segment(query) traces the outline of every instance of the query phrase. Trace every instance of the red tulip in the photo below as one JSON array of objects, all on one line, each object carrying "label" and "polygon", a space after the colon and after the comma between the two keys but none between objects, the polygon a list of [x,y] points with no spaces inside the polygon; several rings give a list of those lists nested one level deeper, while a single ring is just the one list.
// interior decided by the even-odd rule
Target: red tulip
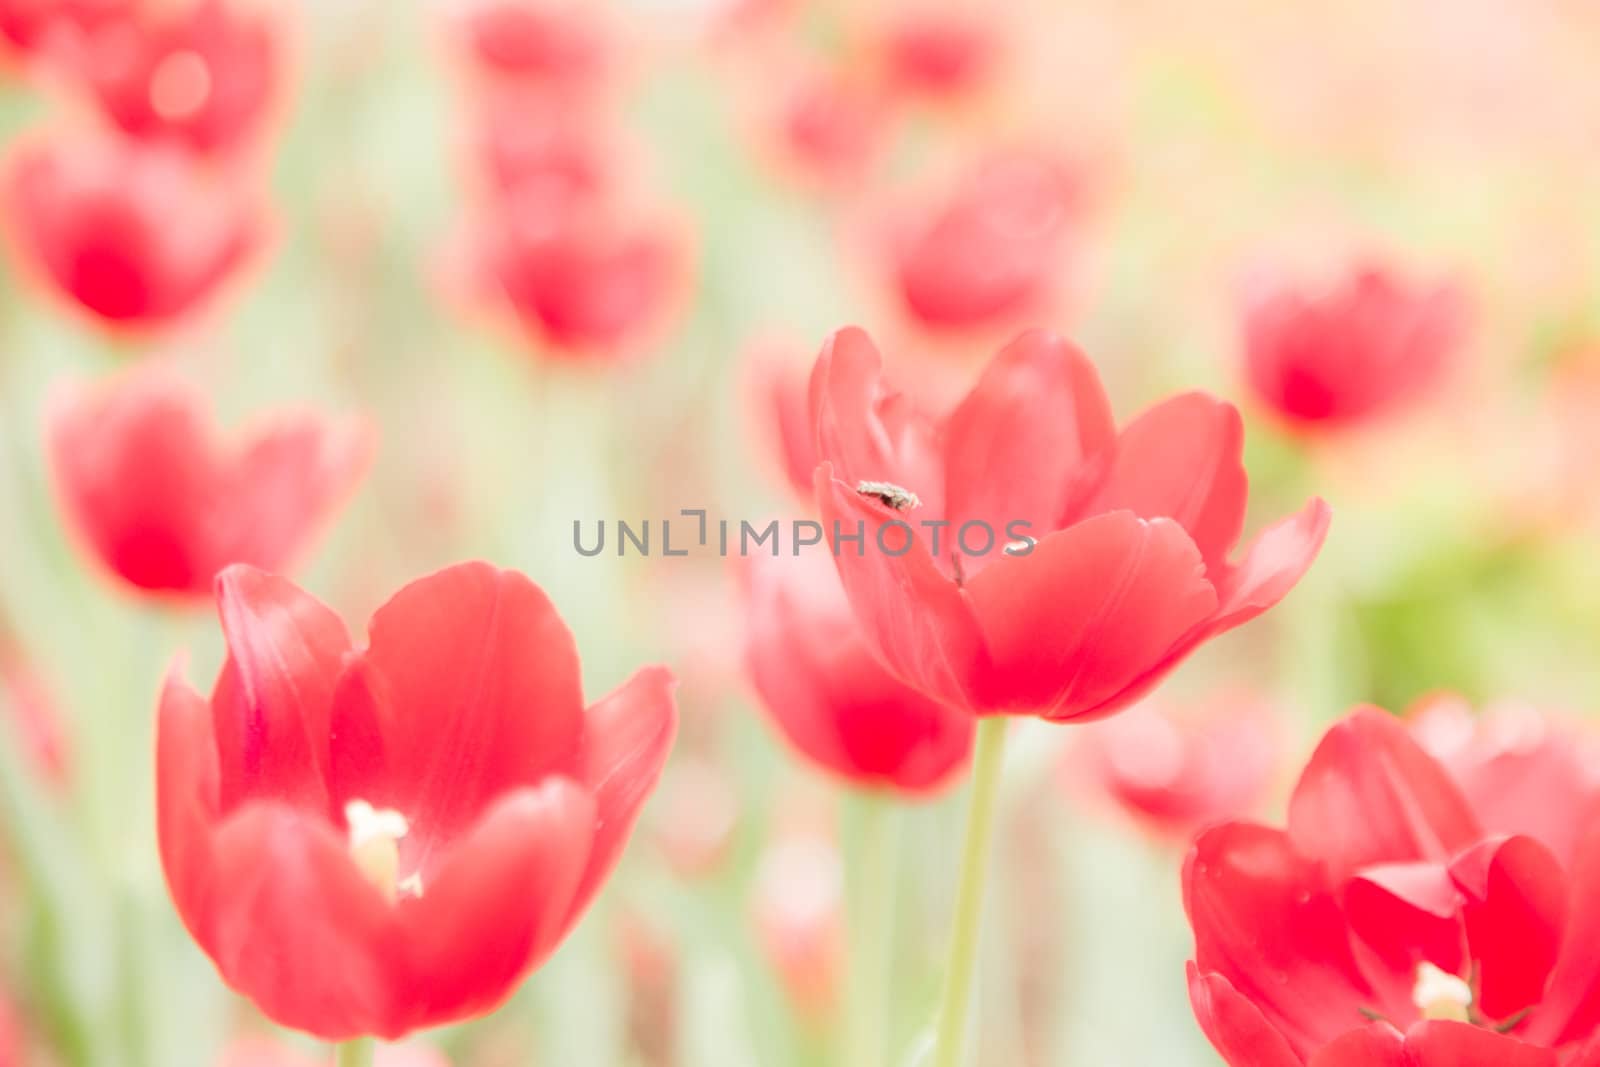
[{"label": "red tulip", "polygon": [[1531,835],[1547,845],[1563,863],[1570,863],[1589,825],[1600,812],[1600,736],[1576,722],[1554,719],[1524,705],[1499,705],[1476,717],[1464,700],[1448,695],[1437,695],[1407,711],[1415,739],[1451,773],[1488,833]]},{"label": "red tulip", "polygon": [[629,219],[604,201],[557,211],[544,198],[512,204],[484,227],[484,270],[499,286],[526,333],[554,357],[576,361],[618,359],[648,345],[673,318],[687,283],[689,253],[683,235],[671,221],[657,217]]},{"label": "red tulip", "polygon": [[1085,727],[1063,766],[1070,787],[1087,785],[1108,798],[1155,836],[1185,844],[1203,825],[1250,813],[1264,800],[1276,767],[1277,745],[1266,710],[1249,698],[1222,697],[1184,710],[1147,700],[1110,720]]},{"label": "red tulip", "polygon": [[1260,295],[1248,309],[1244,326],[1247,380],[1260,399],[1289,423],[1306,430],[1346,427],[1407,406],[1440,380],[1459,348],[1465,329],[1465,300],[1453,286],[1414,286],[1380,266],[1360,266],[1337,289],[1313,295],[1286,287]]},{"label": "red tulip", "polygon": [[234,0],[193,0],[177,7],[165,6],[110,25],[97,36],[84,75],[108,118],[129,135],[144,141],[171,140],[202,154],[226,153],[254,139],[283,90],[285,78],[284,29],[261,5]]},{"label": "red tulip", "polygon": [[489,179],[492,193],[512,198],[533,197],[552,205],[592,201],[614,190],[619,163],[616,149],[596,124],[581,117],[534,107],[518,96],[487,101],[477,112],[481,126],[477,148],[477,163]]},{"label": "red tulip", "polygon": [[47,415],[47,449],[57,496],[68,526],[108,570],[138,590],[202,597],[210,595],[217,572],[230,563],[242,562],[277,569],[290,564],[354,489],[370,463],[374,433],[365,420],[353,418],[337,421],[309,412],[285,412],[229,443],[220,438],[204,395],[160,371],[139,371],[96,386],[70,385],[60,389]]},{"label": "red tulip", "polygon": [[779,90],[765,121],[772,128],[766,137],[776,164],[803,184],[832,188],[846,187],[862,178],[885,147],[891,119],[885,100],[871,85],[837,70],[811,69],[800,72]]},{"label": "red tulip", "polygon": [[947,784],[969,759],[974,730],[973,718],[962,710],[942,706],[892,677],[871,654],[826,555],[815,552],[796,556],[756,556],[747,561],[746,577],[747,667],[762,704],[780,732],[807,760],[861,788],[886,788],[908,794],[925,794]]},{"label": "red tulip", "polygon": [[247,189],[201,171],[193,162],[175,151],[140,147],[108,139],[69,139],[58,136],[16,147],[5,166],[0,211],[15,256],[29,270],[104,325],[146,328],[168,325],[208,300],[265,243],[266,227],[261,206]]},{"label": "red tulip", "polygon": [[1058,288],[1065,264],[1071,227],[1083,199],[1079,181],[1055,162],[1025,154],[993,157],[966,175],[944,200],[901,214],[891,238],[891,253],[898,292],[907,310],[927,328],[955,330],[1008,323],[1044,310]]},{"label": "red tulip", "polygon": [[1334,1067],[1387,1064],[1397,1067],[1551,1067],[1600,1063],[1600,957],[1592,950],[1600,925],[1600,837],[1590,834],[1566,870],[1545,843],[1531,836],[1486,833],[1467,797],[1396,719],[1369,707],[1358,710],[1330,730],[1312,757],[1290,801],[1287,830],[1234,822],[1205,832],[1195,844],[1184,869],[1185,904],[1197,940],[1189,987],[1196,1015],[1212,1043],[1232,1067]]},{"label": "red tulip", "polygon": [[977,89],[993,69],[998,50],[991,13],[953,11],[930,4],[904,11],[883,27],[878,45],[890,84],[900,93],[934,99],[950,99]]},{"label": "red tulip", "polygon": [[0,58],[8,50],[27,56],[40,55],[47,59],[58,58],[57,53],[66,52],[74,65],[90,39],[100,28],[126,18],[137,0],[0,0]]},{"label": "red tulip", "polygon": [[[1184,394],[1151,408],[1118,432],[1094,367],[1074,347],[1043,331],[1029,331],[1000,352],[964,401],[942,421],[930,420],[882,383],[879,354],[862,330],[836,332],[823,349],[811,382],[812,413],[821,460],[815,484],[825,528],[835,542],[837,566],[867,641],[892,671],[934,699],[983,714],[1032,714],[1059,721],[1105,717],[1140,698],[1201,643],[1260,615],[1288,593],[1318,553],[1330,518],[1321,500],[1261,533],[1237,563],[1228,559],[1243,527],[1247,490],[1241,459],[1243,425],[1234,407],[1199,393]],[[859,529],[865,536],[859,545],[835,540]]]},{"label": "red tulip", "polygon": [[481,70],[494,76],[564,93],[589,91],[603,84],[613,72],[616,60],[612,30],[596,11],[596,6],[583,0],[458,0],[460,29],[471,58]]},{"label": "red tulip", "polygon": [[371,1033],[387,1039],[491,1011],[562,941],[613,869],[665,761],[677,725],[670,671],[650,667],[586,711],[573,639],[543,592],[521,574],[468,562],[405,586],[372,617],[366,649],[353,647],[338,616],[291,583],[248,567],[231,567],[218,578],[218,600],[229,657],[208,703],[174,671],[162,696],[158,746],[159,839],[168,884],[182,921],[227,982],[276,1022],[334,1041]]}]

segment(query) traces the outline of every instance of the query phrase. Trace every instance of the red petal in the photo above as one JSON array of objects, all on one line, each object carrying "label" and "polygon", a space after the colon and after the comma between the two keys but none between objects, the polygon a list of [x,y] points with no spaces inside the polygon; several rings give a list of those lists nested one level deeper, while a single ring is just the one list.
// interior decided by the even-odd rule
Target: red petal
[{"label": "red petal", "polygon": [[145,374],[97,388],[71,385],[57,391],[46,414],[49,455],[56,492],[69,522],[110,570],[141,589],[179,591],[207,597],[220,559],[210,536],[221,479],[220,465],[214,455],[214,431],[201,398],[176,380],[160,374]]},{"label": "red petal", "polygon": [[397,1008],[380,1035],[392,1040],[412,1030],[489,1012],[507,998],[529,971],[543,962],[558,943],[588,859],[595,818],[594,799],[568,780],[550,778],[541,787],[517,789],[499,799],[467,834],[449,847],[420,898],[401,898],[400,913],[408,979],[397,982]]},{"label": "red petal", "polygon": [[[983,521],[1000,536],[1015,521],[1029,524],[1017,531],[1039,539],[1067,524],[1104,476],[1116,443],[1113,415],[1094,367],[1077,348],[1043,330],[1026,332],[992,359],[977,385],[945,423],[945,512],[952,524],[952,537],[967,521]],[[1001,544],[1018,538],[1005,534]]]},{"label": "red petal", "polygon": [[765,709],[784,735],[804,756],[855,784],[868,787],[889,786],[912,794],[942,786],[967,759],[975,729],[971,714],[935,703],[891,676],[868,651],[830,560],[818,553],[796,557],[755,556],[748,561],[748,669]]},{"label": "red petal", "polygon": [[1387,1023],[1376,1022],[1368,1026],[1347,1032],[1318,1051],[1310,1058],[1309,1067],[1412,1067],[1405,1050],[1404,1036]]},{"label": "red petal", "polygon": [[334,687],[350,645],[343,622],[329,608],[288,581],[241,564],[226,568],[217,579],[219,612],[230,655],[212,699],[222,779],[222,804],[226,811],[249,797],[265,797],[326,811],[329,726]]},{"label": "red petal", "polygon": [[333,1041],[390,1030],[397,997],[394,911],[356,869],[341,838],[328,821],[275,803],[256,801],[221,823],[214,839],[212,886],[198,939],[231,988],[250,998],[265,1015],[282,1025]]},{"label": "red petal", "polygon": [[1289,806],[1289,831],[1301,853],[1328,863],[1336,880],[1368,865],[1426,860],[1443,862],[1478,839],[1481,833],[1469,806],[1442,768],[1417,746],[1401,722],[1381,710],[1368,707],[1352,713],[1326,733],[1298,782]]},{"label": "red petal", "polygon": [[1569,911],[1555,967],[1551,971],[1539,1009],[1530,1016],[1527,1026],[1518,1032],[1528,1039],[1554,1046],[1595,1038],[1600,1024],[1600,953],[1594,950],[1600,942],[1600,830],[1591,830],[1579,847],[1569,878]]},{"label": "red petal", "polygon": [[866,540],[864,547],[834,543],[835,563],[865,640],[891,672],[935,700],[968,710],[978,706],[971,685],[987,656],[971,602],[959,586],[940,571],[920,538],[900,555],[890,555],[874,543],[880,524],[894,520],[894,513],[871,503],[851,486],[834,478],[829,464],[823,464],[816,473],[816,490],[827,542],[835,542],[837,532],[852,536],[859,524]]},{"label": "red petal", "polygon": [[1538,1002],[1555,961],[1565,923],[1567,882],[1558,860],[1541,844],[1527,836],[1484,842],[1458,857],[1449,868],[1456,885],[1467,898],[1463,913],[1473,959],[1480,965],[1479,1010],[1488,1019],[1503,1020]]},{"label": "red petal", "polygon": [[229,482],[231,533],[227,546],[227,558],[274,570],[291,564],[320,526],[354,489],[372,460],[376,431],[366,420],[355,418],[337,421],[310,414],[286,419],[257,435],[234,463]]},{"label": "red petal", "polygon": [[1362,869],[1345,887],[1343,904],[1352,933],[1361,939],[1377,966],[1366,969],[1369,975],[1388,979],[1388,993],[1403,1002],[1411,997],[1418,964],[1427,960],[1449,974],[1463,974],[1466,960],[1465,934],[1460,915],[1461,899],[1444,865],[1429,863],[1383,864]]},{"label": "red petal", "polygon": [[1209,629],[1208,637],[1234,628],[1256,617],[1282,600],[1304,575],[1319,553],[1326,538],[1331,516],[1328,506],[1321,499],[1313,499],[1302,511],[1263,530],[1246,550],[1243,561],[1227,567],[1217,579],[1219,605],[1217,618]]},{"label": "red petal", "polygon": [[1303,1061],[1293,1051],[1283,1036],[1267,1022],[1261,1011],[1236,991],[1226,978],[1218,974],[1201,974],[1194,962],[1187,963],[1189,996],[1197,1021],[1210,1042],[1229,1067],[1301,1067]]},{"label": "red petal", "polygon": [[1026,556],[1003,556],[972,578],[966,588],[994,663],[981,679],[984,708],[1070,720],[1095,707],[1109,713],[1105,702],[1166,656],[1180,639],[1212,614],[1217,602],[1196,549],[1181,525],[1169,520],[1143,521],[1128,511],[1101,515],[1043,539]]},{"label": "red petal", "polygon": [[582,700],[578,656],[570,633],[543,592],[525,576],[480,562],[453,566],[407,585],[376,612],[370,624],[371,646],[352,663],[340,683],[334,716],[333,789],[339,803],[358,797],[376,805],[396,808],[412,820],[407,860],[426,874],[435,847],[462,833],[497,796],[571,766],[582,734]]},{"label": "red petal", "polygon": [[657,784],[676,735],[678,715],[673,693],[677,683],[671,672],[664,667],[650,667],[637,672],[629,681],[584,711],[582,746],[575,764],[578,779],[593,795],[595,803],[594,839],[583,878],[573,898],[567,923],[575,923],[616,864],[626,845],[643,804]]},{"label": "red petal", "polygon": [[211,832],[219,811],[219,773],[209,705],[181,677],[181,664],[174,664],[165,681],[159,711],[157,745],[157,798],[159,846],[164,873],[178,912],[190,933],[198,936],[202,924],[209,874]]},{"label": "red petal", "polygon": [[938,519],[944,515],[944,474],[934,426],[912,407],[907,397],[889,390],[882,380],[880,355],[867,335],[857,328],[847,328],[834,333],[826,343],[813,370],[809,389],[811,413],[816,435],[818,460],[832,463],[836,477],[853,489],[862,481],[888,482],[918,494],[923,506],[915,512],[915,519]]},{"label": "red petal", "polygon": [[1242,531],[1249,485],[1242,463],[1243,425],[1236,408],[1204,394],[1190,393],[1173,398],[1146,411],[1123,430],[1115,443],[1116,460],[1111,475],[1090,507],[1091,513],[1126,509],[1146,518],[1166,517],[1176,520],[1189,532],[1212,574],[1219,573]]},{"label": "red petal", "polygon": [[1316,865],[1298,856],[1285,832],[1243,823],[1229,823],[1201,834],[1186,860],[1183,876],[1185,905],[1196,937],[1196,967],[1225,977],[1242,996],[1252,1002],[1302,1057],[1363,1021],[1363,1010],[1383,1010],[1357,964],[1348,941],[1345,919],[1334,896],[1324,888]]},{"label": "red petal", "polygon": [[1509,1035],[1498,1034],[1492,1030],[1466,1023],[1450,1021],[1425,1021],[1411,1026],[1406,1035],[1407,1067],[1557,1067],[1558,1057],[1552,1049],[1536,1047]]}]

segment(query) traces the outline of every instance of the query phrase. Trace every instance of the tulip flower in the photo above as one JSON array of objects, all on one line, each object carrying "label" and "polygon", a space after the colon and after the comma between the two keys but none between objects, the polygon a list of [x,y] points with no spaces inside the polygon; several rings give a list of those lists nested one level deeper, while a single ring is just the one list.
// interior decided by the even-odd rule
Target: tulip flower
[{"label": "tulip flower", "polygon": [[[1247,497],[1240,416],[1231,405],[1194,392],[1158,404],[1118,431],[1094,368],[1075,347],[1043,331],[1028,331],[1000,352],[962,403],[940,422],[919,413],[881,381],[880,356],[865,332],[852,328],[836,332],[821,352],[810,388],[820,460],[814,486],[847,594],[868,642],[892,672],[935,699],[983,715],[1032,714],[1057,722],[1105,717],[1138,699],[1202,643],[1261,614],[1287,594],[1311,564],[1327,532],[1328,508],[1319,500],[1261,533],[1236,562],[1229,558],[1242,530]],[[854,545],[836,541],[860,528],[866,536]]]},{"label": "tulip flower", "polygon": [[455,12],[459,32],[472,62],[484,73],[524,86],[564,94],[589,92],[607,82],[617,64],[612,30],[593,5],[582,0],[459,0]]},{"label": "tulip flower", "polygon": [[1600,734],[1580,723],[1546,715],[1524,704],[1500,704],[1475,715],[1464,699],[1440,693],[1420,702],[1406,713],[1415,738],[1423,748],[1450,772],[1488,833],[1531,835],[1547,845],[1565,865],[1571,862],[1588,826],[1600,811]]},{"label": "tulip flower", "polygon": [[1157,838],[1186,845],[1194,833],[1207,824],[1250,813],[1265,798],[1276,768],[1277,744],[1265,709],[1250,698],[1228,696],[1181,708],[1149,699],[1106,721],[1087,726],[1078,736],[1063,765],[1064,779],[1074,790],[1087,787],[1109,801]]},{"label": "tulip flower", "polygon": [[57,136],[16,146],[0,178],[0,219],[19,265],[104,326],[148,329],[171,325],[212,297],[265,242],[266,224],[255,195],[236,182],[203,172],[180,152],[99,138]]},{"label": "tulip flower", "polygon": [[1011,323],[1046,309],[1058,289],[1068,253],[1072,225],[1082,202],[1081,182],[1055,162],[1025,153],[990,158],[961,178],[954,189],[936,202],[898,209],[890,226],[889,251],[894,284],[906,310],[922,325],[932,330],[961,330]]},{"label": "tulip flower", "polygon": [[880,28],[877,45],[889,84],[901,95],[947,101],[978,89],[994,69],[998,51],[992,12],[951,10],[942,5],[924,5],[900,10]]},{"label": "tulip flower", "polygon": [[308,412],[286,412],[272,416],[230,442],[221,438],[203,394],[161,371],[142,370],[95,385],[71,383],[59,389],[46,415],[46,445],[56,496],[68,527],[104,568],[137,591],[192,597],[209,597],[216,574],[231,562],[280,569],[291,563],[351,493],[371,462],[375,433],[363,418],[336,420]]},{"label": "tulip flower", "polygon": [[523,575],[467,562],[408,584],[374,614],[366,648],[354,647],[338,615],[284,579],[242,565],[218,578],[218,602],[229,656],[208,702],[173,670],[162,695],[158,733],[158,827],[162,864],[179,917],[226,982],[277,1023],[334,1041],[373,1035],[392,1041],[420,1028],[460,1021],[491,1011],[561,943],[610,874],[662,769],[677,725],[670,671],[650,667],[586,710],[573,638],[543,592]]},{"label": "tulip flower", "polygon": [[618,150],[597,124],[544,108],[533,107],[519,97],[490,99],[475,112],[480,128],[476,145],[476,163],[489,180],[491,192],[509,199],[537,196],[552,204],[577,203],[594,200],[614,190],[620,163]]},{"label": "tulip flower", "polygon": [[1197,945],[1189,973],[1191,1001],[1202,1029],[1230,1067],[1337,1067],[1357,1064],[1402,1067],[1551,1067],[1600,1063],[1600,959],[1593,950],[1600,904],[1600,837],[1587,832],[1568,867],[1536,836],[1490,833],[1478,820],[1471,800],[1396,718],[1367,707],[1352,713],[1325,735],[1293,791],[1286,830],[1234,822],[1209,830],[1196,841],[1183,871],[1185,902]]},{"label": "tulip flower", "polygon": [[1341,285],[1327,292],[1309,293],[1286,286],[1262,292],[1248,307],[1244,323],[1246,378],[1259,399],[1290,425],[1305,432],[1345,428],[1407,407],[1440,381],[1459,351],[1465,331],[1466,305],[1462,294],[1451,285],[1413,285],[1382,266],[1362,265],[1353,270]]},{"label": "tulip flower", "polygon": [[537,198],[520,200],[484,223],[479,252],[484,272],[497,284],[529,339],[554,358],[573,361],[616,360],[647,346],[673,318],[687,285],[689,266],[687,243],[674,223],[660,216],[629,217],[608,201],[573,204]]},{"label": "tulip flower", "polygon": [[975,722],[964,710],[942,706],[891,676],[870,653],[829,559],[824,554],[804,553],[797,556],[755,556],[747,561],[744,577],[747,624],[746,656],[748,672],[766,712],[785,739],[809,761],[860,788],[889,790],[911,796],[925,795],[949,783],[969,759]]},{"label": "tulip flower", "polygon": [[266,7],[241,0],[190,0],[177,6],[165,5],[111,25],[96,40],[93,63],[86,63],[84,75],[104,114],[129,136],[146,141],[171,140],[202,155],[225,154],[252,141],[283,91],[286,78],[284,30]]},{"label": "tulip flower", "polygon": [[22,56],[41,56],[46,59],[55,58],[54,53],[66,52],[75,61],[98,29],[126,19],[136,0],[0,0],[0,59],[7,50]]},{"label": "tulip flower", "polygon": [[829,189],[848,189],[851,183],[859,182],[886,148],[892,120],[886,101],[872,84],[838,70],[808,67],[787,78],[774,94],[761,121],[765,128],[759,131],[762,146],[779,170],[804,185]]}]

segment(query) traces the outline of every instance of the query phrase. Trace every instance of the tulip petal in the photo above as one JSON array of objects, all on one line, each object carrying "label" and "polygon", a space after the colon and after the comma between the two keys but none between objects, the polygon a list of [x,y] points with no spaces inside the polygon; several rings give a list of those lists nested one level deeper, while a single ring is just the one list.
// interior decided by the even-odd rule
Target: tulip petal
[{"label": "tulip petal", "polygon": [[1302,1067],[1302,1062],[1282,1035],[1269,1024],[1259,1009],[1235,990],[1228,979],[1218,974],[1201,974],[1193,961],[1187,964],[1188,986],[1191,1004],[1199,1025],[1214,1048],[1229,1067]]},{"label": "tulip petal", "polygon": [[1012,342],[989,364],[976,386],[945,423],[945,510],[955,532],[966,522],[986,522],[1001,544],[1018,539],[1005,533],[1012,523],[1027,523],[1017,531],[1039,539],[1067,524],[1104,477],[1116,444],[1113,416],[1095,368],[1077,348],[1043,330],[1031,330]]},{"label": "tulip petal", "polygon": [[890,391],[882,380],[881,357],[865,331],[851,327],[836,332],[827,341],[814,368],[809,387],[810,409],[815,430],[818,461],[832,463],[835,476],[853,488],[863,481],[888,482],[918,495],[922,504],[915,517],[935,519],[944,516],[944,477],[934,424],[916,411],[904,395]]},{"label": "tulip petal", "polygon": [[1569,911],[1555,967],[1551,971],[1539,1009],[1528,1020],[1526,1037],[1554,1047],[1587,1038],[1600,1027],[1600,955],[1594,948],[1600,941],[1600,830],[1591,830],[1580,845],[1569,878]]},{"label": "tulip petal", "polygon": [[1025,556],[1002,556],[972,578],[966,587],[994,664],[981,680],[985,709],[1034,714],[1060,721],[1081,717],[1087,709],[1115,710],[1104,703],[1168,654],[1177,642],[1215,612],[1216,599],[1195,546],[1181,526],[1170,519],[1143,521],[1128,511],[1101,515],[1043,539]]},{"label": "tulip petal", "polygon": [[174,663],[164,683],[159,710],[157,745],[157,808],[159,847],[163,870],[179,915],[190,932],[198,937],[208,888],[210,836],[219,811],[219,771],[210,705],[181,677],[181,663]]},{"label": "tulip petal", "polygon": [[1559,862],[1544,845],[1526,836],[1484,842],[1455,858],[1449,874],[1466,898],[1463,912],[1470,949],[1480,977],[1478,1009],[1487,1019],[1506,1019],[1540,1001],[1556,958],[1565,923],[1567,882]]},{"label": "tulip petal", "polygon": [[1481,834],[1469,805],[1444,770],[1418,746],[1400,721],[1377,708],[1357,709],[1327,732],[1300,778],[1289,805],[1288,828],[1297,848],[1305,855],[1327,862],[1336,880],[1369,865],[1418,861],[1447,862],[1453,854],[1473,844]]},{"label": "tulip petal", "polygon": [[1115,441],[1115,462],[1109,477],[1089,509],[1091,513],[1127,509],[1145,518],[1168,517],[1186,528],[1206,563],[1208,573],[1219,574],[1243,529],[1249,484],[1242,463],[1243,423],[1235,407],[1201,393],[1189,393],[1172,398],[1147,410],[1126,427]]},{"label": "tulip petal", "polygon": [[574,924],[621,856],[646,798],[655,788],[677,733],[678,715],[674,693],[677,681],[665,667],[647,667],[584,712],[583,738],[576,762],[578,780],[593,794],[595,805],[594,839],[585,873],[573,898],[566,925]]},{"label": "tulip petal", "polygon": [[1406,1053],[1404,1036],[1387,1022],[1375,1022],[1368,1026],[1352,1030],[1342,1035],[1319,1050],[1310,1058],[1308,1067],[1414,1067]]},{"label": "tulip petal", "polygon": [[376,431],[365,419],[353,418],[337,424],[311,414],[281,420],[255,437],[234,465],[228,487],[232,528],[228,541],[230,560],[246,560],[266,569],[277,569],[292,563],[321,522],[350,494],[372,460]]},{"label": "tulip petal", "polygon": [[1321,499],[1313,499],[1298,513],[1276,523],[1259,533],[1247,549],[1241,562],[1228,566],[1217,580],[1219,603],[1217,618],[1208,629],[1208,636],[1213,636],[1251,620],[1281,601],[1304,575],[1319,553],[1326,538],[1331,516],[1328,506]]},{"label": "tulip petal", "polygon": [[[897,521],[895,513],[870,501],[851,486],[832,477],[832,467],[824,462],[815,475],[816,492],[828,539],[833,543],[835,564],[866,642],[892,673],[933,699],[961,708],[977,707],[971,683],[988,657],[972,606],[965,592],[940,570],[919,537],[896,556],[875,542],[882,524]],[[892,532],[885,537],[891,551],[904,547]],[[859,531],[863,544],[843,544],[838,536],[852,537]]]},{"label": "tulip petal", "polygon": [[212,700],[222,779],[222,802],[225,811],[247,798],[264,797],[326,810],[329,724],[334,687],[350,645],[344,623],[325,605],[286,580],[245,565],[226,568],[217,578],[218,606],[230,654]]},{"label": "tulip petal", "polygon": [[1425,960],[1449,974],[1463,974],[1466,955],[1465,935],[1459,912],[1461,900],[1444,866],[1430,863],[1381,864],[1362,869],[1345,887],[1343,904],[1352,933],[1361,939],[1376,965],[1365,969],[1374,982],[1387,977],[1398,996],[1408,996],[1414,984],[1417,966]]},{"label": "tulip petal", "polygon": [[1256,1007],[1302,1058],[1348,1029],[1362,1025],[1365,1011],[1384,1009],[1357,965],[1348,940],[1345,919],[1334,896],[1323,887],[1319,869],[1296,853],[1287,833],[1246,823],[1229,823],[1202,833],[1188,855],[1183,872],[1184,901],[1196,939],[1195,965],[1202,972],[1219,974]]},{"label": "tulip petal", "polygon": [[195,395],[174,378],[154,373],[100,389],[72,383],[56,389],[46,412],[47,444],[54,487],[70,524],[112,571],[139,588],[209,595],[219,560],[210,542],[207,524],[214,521],[221,471],[211,448],[215,431]]},{"label": "tulip petal", "polygon": [[393,910],[357,870],[342,839],[328,821],[276,803],[257,801],[248,804],[219,825],[213,841],[212,888],[198,939],[229,986],[246,995],[273,1021],[332,1042],[390,1030],[395,1008]]},{"label": "tulip petal", "polygon": [[375,613],[370,623],[370,647],[350,663],[340,684],[334,715],[334,732],[354,731],[362,743],[334,746],[334,791],[339,804],[355,797],[396,808],[413,821],[407,849],[415,849],[413,865],[426,868],[435,846],[465,831],[485,805],[504,792],[537,782],[571,765],[582,733],[582,697],[577,653],[571,634],[542,590],[523,575],[479,562],[447,568],[407,585]]},{"label": "tulip petal", "polygon": [[406,960],[406,1001],[414,1010],[392,1017],[380,1035],[392,1040],[416,1028],[488,1012],[512,994],[523,975],[541,963],[557,945],[588,860],[595,821],[595,802],[582,788],[564,779],[550,779],[540,786],[516,789],[495,802],[472,829],[443,854],[419,898],[403,898],[399,906]]},{"label": "tulip petal", "polygon": [[1494,1030],[1462,1022],[1434,1020],[1417,1023],[1406,1032],[1407,1067],[1557,1067],[1558,1057],[1554,1050],[1531,1045],[1513,1036],[1498,1034]]}]

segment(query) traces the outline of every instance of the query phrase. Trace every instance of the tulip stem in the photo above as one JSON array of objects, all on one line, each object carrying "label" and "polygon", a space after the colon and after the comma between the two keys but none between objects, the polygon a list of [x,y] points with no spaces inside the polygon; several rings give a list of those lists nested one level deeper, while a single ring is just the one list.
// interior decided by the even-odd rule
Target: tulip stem
[{"label": "tulip stem", "polygon": [[958,1067],[964,1061],[967,1027],[979,939],[988,861],[991,846],[1007,720],[1003,715],[982,719],[977,729],[973,778],[953,930],[937,1026],[934,1067]]},{"label": "tulip stem", "polygon": [[336,1067],[371,1067],[374,1061],[375,1049],[374,1039],[369,1038],[359,1038],[339,1044],[336,1051]]},{"label": "tulip stem", "polygon": [[851,918],[851,971],[853,986],[848,1004],[845,1063],[852,1067],[881,1067],[886,1061],[886,1036],[890,1029],[890,985],[896,897],[898,809],[889,795],[869,794],[861,797],[854,867],[858,880],[854,893],[854,913]]}]

